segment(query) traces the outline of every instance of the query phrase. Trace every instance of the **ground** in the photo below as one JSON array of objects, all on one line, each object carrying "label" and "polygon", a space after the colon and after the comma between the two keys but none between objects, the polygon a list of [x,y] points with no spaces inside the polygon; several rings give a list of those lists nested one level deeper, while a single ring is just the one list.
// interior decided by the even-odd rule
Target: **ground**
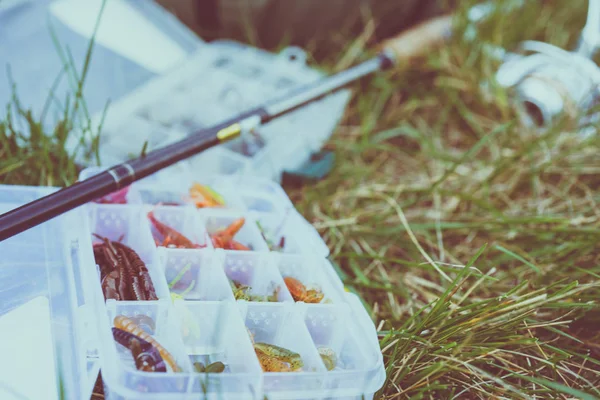
[{"label": "ground", "polygon": [[[516,398],[571,398],[592,399],[600,396],[600,245],[600,171],[599,134],[582,139],[570,118],[561,119],[552,129],[539,133],[520,124],[508,93],[494,84],[493,75],[499,64],[485,50],[490,44],[511,47],[524,38],[546,41],[568,49],[574,46],[585,18],[586,0],[568,2],[529,2],[521,12],[493,16],[476,42],[463,41],[464,11],[456,18],[456,35],[451,42],[421,59],[356,85],[352,102],[327,147],[335,150],[338,162],[329,176],[316,184],[287,190],[298,208],[320,232],[331,249],[331,258],[348,288],[360,295],[377,325],[388,377],[377,398]],[[4,156],[0,172],[4,181],[30,183],[30,173],[42,182],[67,183],[77,175],[67,158],[64,173],[48,172],[43,160],[33,157],[36,165],[22,165],[29,160]],[[366,34],[343,51],[321,62],[320,66],[331,72],[368,57],[373,38]]]},{"label": "ground", "polygon": [[[599,135],[583,140],[568,119],[542,134],[520,125],[507,92],[494,85],[493,74],[499,64],[485,53],[486,44],[512,46],[522,38],[541,40],[571,49],[585,20],[586,1],[575,1],[568,5],[530,2],[522,12],[493,17],[477,43],[466,42],[458,35],[451,43],[404,68],[377,77],[356,89],[352,104],[329,144],[336,151],[338,164],[329,177],[313,186],[289,191],[296,205],[324,236],[347,287],[361,295],[378,328],[388,378],[379,395],[383,398],[589,398],[600,396],[600,315],[598,304],[600,289],[600,173]],[[456,23],[459,34],[465,25],[461,16]]]}]

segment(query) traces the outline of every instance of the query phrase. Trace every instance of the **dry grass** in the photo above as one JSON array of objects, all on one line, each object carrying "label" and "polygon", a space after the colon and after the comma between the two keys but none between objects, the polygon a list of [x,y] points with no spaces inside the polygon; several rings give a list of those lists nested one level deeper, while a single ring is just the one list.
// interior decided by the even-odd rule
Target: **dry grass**
[{"label": "dry grass", "polygon": [[[388,377],[380,395],[384,398],[600,398],[600,315],[598,303],[600,292],[600,159],[598,134],[584,140],[575,131],[572,121],[564,120],[541,135],[519,125],[507,93],[494,85],[493,74],[499,64],[484,53],[485,43],[512,45],[520,38],[544,40],[565,47],[573,45],[585,17],[586,1],[578,1],[568,4],[530,4],[518,14],[494,17],[483,32],[483,40],[473,45],[458,39],[416,64],[362,84],[330,144],[341,161],[330,176],[316,185],[290,192],[301,211],[323,234],[346,285],[362,296],[378,326]],[[457,32],[465,26],[458,18]]]}]

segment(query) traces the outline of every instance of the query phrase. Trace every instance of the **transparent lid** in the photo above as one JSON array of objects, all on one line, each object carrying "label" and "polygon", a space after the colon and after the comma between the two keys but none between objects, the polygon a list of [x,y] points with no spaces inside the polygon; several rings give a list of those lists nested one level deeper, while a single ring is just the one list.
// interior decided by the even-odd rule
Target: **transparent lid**
[{"label": "transparent lid", "polygon": [[[0,350],[7,361],[0,369],[0,399],[43,398],[89,398],[98,368],[93,362],[88,365],[87,356],[93,353],[93,342],[84,340],[89,337],[85,330],[90,328],[85,320],[87,299],[80,274],[80,260],[84,259],[79,250],[80,221],[84,221],[80,208],[5,240],[0,243]],[[57,188],[47,188],[0,185],[0,214],[50,193]]]},{"label": "transparent lid", "polygon": [[[75,0],[13,0],[0,7],[0,63],[3,67],[0,73],[0,104],[4,105],[11,101],[13,81],[20,102],[25,109],[31,108],[35,117],[41,115],[51,90],[54,90],[53,110],[47,112],[45,123],[52,124],[60,113],[60,104],[65,103],[67,94],[73,95],[77,89],[73,87],[73,79],[61,72],[70,57],[77,72],[81,74],[92,34],[103,0],[90,0],[83,2]],[[83,89],[87,110],[91,114],[102,111],[108,100],[115,100],[147,81],[184,60],[188,55],[204,43],[171,14],[152,1],[112,0],[107,2],[104,8]],[[2,119],[6,114],[6,107],[2,106],[0,112]],[[158,44],[161,50],[159,58],[156,49]]]}]

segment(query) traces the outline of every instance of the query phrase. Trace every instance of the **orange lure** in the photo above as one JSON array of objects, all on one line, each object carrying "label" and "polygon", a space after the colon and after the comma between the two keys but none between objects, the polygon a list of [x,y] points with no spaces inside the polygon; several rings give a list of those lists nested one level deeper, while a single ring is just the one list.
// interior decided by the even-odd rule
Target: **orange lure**
[{"label": "orange lure", "polygon": [[231,224],[226,228],[212,235],[211,236],[212,241],[215,248],[220,248],[230,250],[250,250],[248,247],[232,239],[240,230],[243,226],[245,222],[245,218],[242,217],[238,219]]},{"label": "orange lure", "polygon": [[304,284],[297,279],[292,277],[284,277],[284,281],[294,300],[297,301],[301,301],[307,303],[318,303],[322,301],[324,297],[324,294],[320,290],[312,289],[307,290]]},{"label": "orange lure", "polygon": [[162,242],[156,241],[157,245],[161,245],[166,247],[170,246],[178,248],[199,248],[203,246],[195,244],[181,233],[165,224],[161,222],[154,216],[153,211],[150,211],[147,215],[152,224],[156,229],[164,238]]}]

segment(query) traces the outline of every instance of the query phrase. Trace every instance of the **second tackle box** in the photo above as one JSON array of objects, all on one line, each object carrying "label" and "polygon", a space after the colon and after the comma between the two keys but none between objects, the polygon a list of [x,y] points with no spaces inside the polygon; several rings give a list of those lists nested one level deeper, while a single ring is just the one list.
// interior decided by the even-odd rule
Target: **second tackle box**
[{"label": "second tackle box", "polygon": [[[10,336],[8,351],[21,354],[13,372],[16,377],[36,375],[56,376],[55,386],[49,379],[43,393],[62,393],[66,399],[88,399],[100,369],[106,399],[370,399],[385,381],[385,371],[375,326],[357,296],[347,292],[328,259],[327,247],[318,234],[296,210],[280,186],[266,179],[237,176],[204,176],[173,166],[93,203],[88,204],[0,243],[3,256],[0,262],[0,326],[23,333]],[[0,211],[4,212],[57,189],[0,185]],[[98,172],[94,168],[82,171],[82,180]],[[21,390],[35,390],[36,386],[23,383]],[[17,381],[0,382],[0,394],[5,384],[18,385]],[[33,342],[24,333],[38,331]],[[44,349],[44,356],[29,349]]]},{"label": "second tackle box", "polygon": [[[303,86],[321,79],[324,73],[306,64],[307,54],[298,47],[287,47],[277,54],[229,40],[217,40],[202,46],[179,65],[162,75],[155,77],[126,95],[112,101],[106,112],[98,112],[93,118],[92,126],[102,126],[98,151],[102,165],[114,165],[139,156],[143,149],[150,151],[168,145],[200,130],[220,124],[257,107],[282,98]],[[257,176],[279,181],[284,171],[293,171],[309,160],[312,154],[318,152],[330,137],[339,121],[350,98],[350,91],[345,89],[286,115],[232,141],[207,150],[185,161],[193,168],[214,174]],[[95,157],[86,160],[84,152],[80,150],[78,163],[90,166],[96,163]],[[79,136],[74,136],[67,146],[72,149],[81,149]]]}]

